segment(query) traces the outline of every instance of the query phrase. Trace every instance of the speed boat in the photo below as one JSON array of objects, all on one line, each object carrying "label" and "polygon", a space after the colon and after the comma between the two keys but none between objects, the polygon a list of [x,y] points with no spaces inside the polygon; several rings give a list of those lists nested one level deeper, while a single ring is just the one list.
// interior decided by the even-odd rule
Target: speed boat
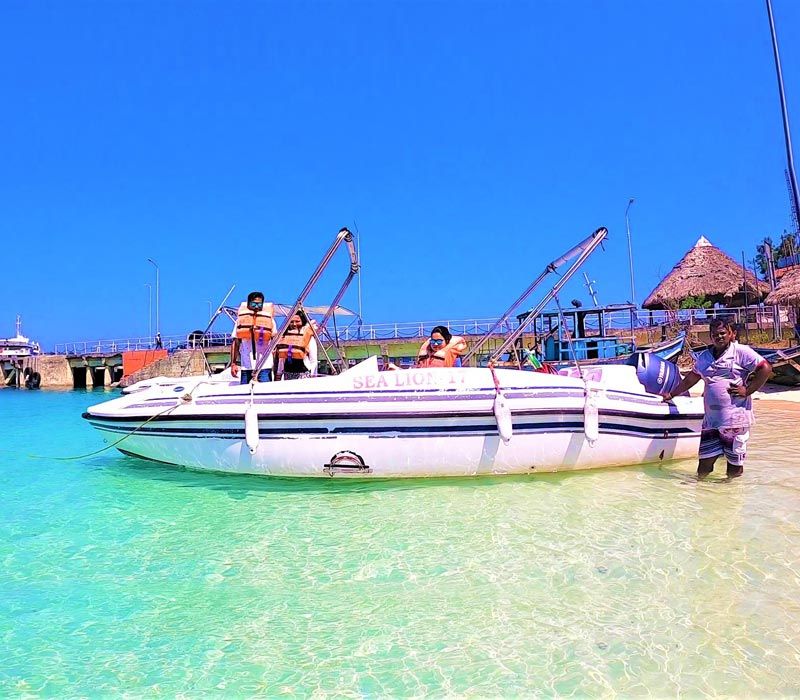
[{"label": "speed boat", "polygon": [[756,348],[756,351],[769,362],[772,368],[772,372],[769,381],[773,383],[789,386],[800,386],[800,345],[787,348]]},{"label": "speed boat", "polygon": [[[652,463],[697,456],[703,412],[701,399],[680,396],[665,404],[659,392],[669,390],[659,366],[650,367],[649,375],[630,365],[580,366],[555,374],[494,367],[491,357],[488,365],[381,371],[375,356],[337,375],[242,385],[234,381],[196,378],[149,383],[136,391],[89,408],[83,417],[114,447],[127,455],[198,470],[285,477],[321,477],[396,478],[526,474]],[[584,242],[548,266],[550,272],[578,255],[578,260],[558,279],[553,295],[608,232],[600,228]],[[477,360],[477,344],[464,359]]]},{"label": "speed boat", "polygon": [[379,371],[375,356],[339,375],[250,385],[214,382],[195,384],[191,387],[158,385],[92,407],[83,416],[111,442],[124,454],[192,469],[288,477],[368,476],[385,478],[537,473],[650,463],[697,456],[703,400],[681,396],[666,404],[659,395],[646,392],[633,366],[613,365],[591,368],[584,377],[490,368],[439,368]]}]

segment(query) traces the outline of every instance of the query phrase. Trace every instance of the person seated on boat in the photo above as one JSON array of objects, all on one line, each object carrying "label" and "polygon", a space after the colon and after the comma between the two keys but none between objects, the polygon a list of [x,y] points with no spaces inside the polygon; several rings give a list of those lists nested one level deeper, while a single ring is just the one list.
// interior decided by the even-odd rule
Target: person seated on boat
[{"label": "person seated on boat", "polygon": [[317,344],[315,338],[315,322],[307,317],[303,311],[299,310],[290,320],[288,328],[276,346],[274,353],[275,380],[289,380],[309,377],[316,375],[317,365]]},{"label": "person seated on boat", "polygon": [[418,352],[416,367],[452,367],[461,365],[460,357],[467,349],[466,341],[461,336],[453,336],[446,327],[439,325],[432,329],[429,339],[423,343]]},{"label": "person seated on boat", "polygon": [[[247,300],[239,306],[237,318],[232,334],[233,342],[231,349],[231,373],[234,378],[240,375],[240,384],[248,384],[251,380],[259,358],[264,352],[274,332],[273,303],[265,303],[264,293],[254,290],[248,295]],[[266,360],[256,379],[259,382],[271,381],[272,359],[271,355]]]}]

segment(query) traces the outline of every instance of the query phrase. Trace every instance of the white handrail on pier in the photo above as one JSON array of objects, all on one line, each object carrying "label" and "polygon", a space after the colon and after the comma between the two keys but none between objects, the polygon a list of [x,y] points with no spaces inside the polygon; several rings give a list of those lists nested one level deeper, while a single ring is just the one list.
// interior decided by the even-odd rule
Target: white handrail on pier
[{"label": "white handrail on pier", "polygon": [[[366,324],[352,324],[336,330],[335,337],[339,342],[358,341],[385,341],[422,338],[426,336],[435,325],[445,325],[454,335],[477,336],[485,334],[497,322],[496,318],[439,320]],[[772,324],[772,306],[758,306],[711,309],[683,309],[671,312],[638,310],[635,315],[636,326],[641,329],[676,323],[684,326],[703,325],[716,316],[725,316],[740,324],[745,322],[768,325]],[[130,338],[78,341],[55,344],[55,354],[77,355],[98,354],[112,354],[130,350],[155,349],[155,339],[144,336]],[[228,333],[214,332],[193,343],[189,341],[189,334],[177,334],[162,337],[163,348],[169,350],[197,347],[225,347],[230,345],[231,340]],[[606,312],[606,329],[611,330],[630,329],[630,313],[626,310]],[[789,307],[779,307],[781,322],[786,326],[794,321]],[[509,320],[499,331],[506,333],[516,327],[516,320]],[[589,316],[586,328],[591,331],[595,330]],[[327,324],[332,336],[334,330]]]}]

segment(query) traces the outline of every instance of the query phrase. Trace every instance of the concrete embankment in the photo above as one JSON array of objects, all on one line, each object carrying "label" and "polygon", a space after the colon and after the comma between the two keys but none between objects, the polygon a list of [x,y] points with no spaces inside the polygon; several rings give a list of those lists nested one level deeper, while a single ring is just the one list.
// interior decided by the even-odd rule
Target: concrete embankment
[{"label": "concrete embankment", "polygon": [[204,353],[192,350],[184,350],[175,352],[167,357],[156,361],[120,380],[120,386],[125,387],[140,381],[160,376],[176,377],[200,374],[206,372],[206,366]]},{"label": "concrete embankment", "polygon": [[2,370],[2,380],[0,386],[24,386],[26,377],[33,373],[38,373],[40,378],[40,388],[72,388],[74,384],[73,372],[66,356],[56,355],[35,355],[4,363]]},{"label": "concrete embankment", "polygon": [[73,374],[66,356],[51,355],[41,355],[23,358],[22,373],[25,374],[25,369],[29,368],[31,372],[37,372],[40,374],[42,387],[62,388],[69,388],[73,387]]},{"label": "concrete embankment", "polygon": [[118,381],[121,386],[127,386],[141,380],[161,376],[181,377],[191,374],[199,374],[207,371],[203,352],[186,350],[175,352],[168,356],[153,362],[126,377],[122,377],[123,368],[120,355],[105,356],[70,357],[62,355],[38,355],[22,358],[4,364],[0,381],[0,387],[24,387],[26,378],[36,372],[39,376],[39,388],[46,389],[71,388],[93,388],[114,385]]}]

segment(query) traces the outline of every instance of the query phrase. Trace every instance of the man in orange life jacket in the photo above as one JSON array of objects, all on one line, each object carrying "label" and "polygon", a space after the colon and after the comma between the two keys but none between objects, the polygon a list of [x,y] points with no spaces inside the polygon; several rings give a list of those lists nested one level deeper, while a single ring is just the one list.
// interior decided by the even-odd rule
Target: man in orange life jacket
[{"label": "man in orange life jacket", "polygon": [[308,319],[301,310],[291,318],[286,332],[276,346],[275,353],[275,374],[277,380],[287,380],[304,378],[316,375],[317,361],[317,346],[312,327],[313,321]]},{"label": "man in orange life jacket", "polygon": [[[251,381],[254,369],[260,356],[265,350],[274,332],[273,305],[265,302],[263,292],[253,291],[248,296],[247,301],[239,306],[237,320],[232,334],[233,342],[231,349],[231,373],[234,378],[241,374],[240,384],[246,384]],[[272,359],[270,355],[257,375],[257,382],[271,381]]]}]

